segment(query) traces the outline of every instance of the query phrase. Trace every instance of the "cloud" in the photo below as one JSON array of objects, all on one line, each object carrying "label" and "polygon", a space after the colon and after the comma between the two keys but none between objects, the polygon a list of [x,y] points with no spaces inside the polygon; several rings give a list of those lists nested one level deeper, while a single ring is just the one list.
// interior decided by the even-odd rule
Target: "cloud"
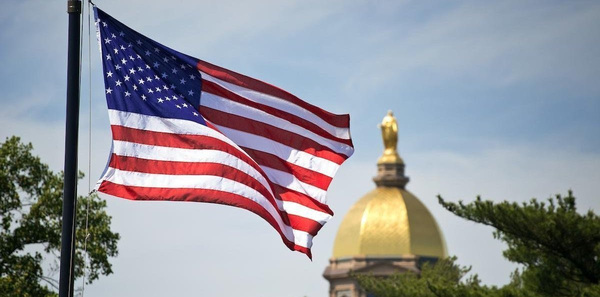
[{"label": "cloud", "polygon": [[502,87],[517,84],[537,82],[550,82],[586,88],[598,92],[598,88],[592,79],[600,74],[600,60],[594,53],[598,51],[599,33],[588,30],[599,26],[600,5],[581,6],[568,3],[543,6],[521,2],[486,3],[482,2],[464,2],[456,7],[438,11],[429,19],[414,21],[400,21],[381,31],[377,35],[364,38],[374,51],[361,62],[354,77],[347,82],[348,87],[359,86],[368,90],[384,85],[392,84],[400,79],[413,81],[415,78],[432,82],[448,80],[457,83],[462,79],[471,83]]}]

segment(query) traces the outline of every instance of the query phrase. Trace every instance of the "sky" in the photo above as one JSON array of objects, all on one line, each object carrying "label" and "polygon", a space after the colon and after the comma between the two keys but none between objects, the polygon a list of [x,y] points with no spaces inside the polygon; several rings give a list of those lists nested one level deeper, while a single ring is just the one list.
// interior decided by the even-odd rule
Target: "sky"
[{"label": "sky", "polygon": [[[331,256],[335,234],[344,215],[357,200],[374,187],[375,164],[383,149],[377,125],[389,109],[393,110],[399,124],[399,150],[411,180],[406,189],[418,196],[435,217],[444,235],[450,255],[457,255],[459,264],[472,267],[485,284],[503,285],[517,266],[503,259],[504,244],[492,238],[493,229],[465,221],[445,211],[437,202],[438,194],[451,201],[473,201],[477,195],[496,201],[526,201],[534,197],[544,199],[573,190],[580,211],[600,211],[600,21],[600,3],[596,1],[182,1],[95,0],[96,4],[110,15],[152,39],[184,53],[273,84],[331,112],[350,114],[355,153],[339,170],[330,187],[327,200],[335,215],[314,240],[312,262],[302,254],[288,251],[277,234],[263,219],[247,211],[225,206],[194,203],[137,202],[115,199],[107,200],[113,230],[120,233],[119,257],[112,259],[114,273],[85,287],[85,296],[216,296],[315,297],[328,295],[328,283],[321,276]],[[34,152],[56,171],[63,169],[66,83],[67,14],[65,1],[7,0],[0,12],[0,124],[0,139],[16,134],[34,146]],[[79,193],[86,194],[104,168],[110,147],[110,135],[97,42],[93,34],[89,48],[87,31],[84,37],[79,157],[79,167],[87,176],[79,185]]]}]

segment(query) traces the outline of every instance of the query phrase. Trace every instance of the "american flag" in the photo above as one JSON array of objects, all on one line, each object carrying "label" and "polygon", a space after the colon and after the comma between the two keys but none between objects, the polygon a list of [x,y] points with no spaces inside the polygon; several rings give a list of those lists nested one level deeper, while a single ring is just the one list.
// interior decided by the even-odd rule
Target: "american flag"
[{"label": "american flag", "polygon": [[97,35],[102,54],[106,98],[113,139],[110,160],[95,189],[101,194],[134,200],[159,200],[209,202],[241,207],[259,215],[277,230],[287,247],[311,256],[312,239],[333,214],[326,201],[326,191],[340,165],[354,152],[350,136],[348,115],[335,115],[303,101],[288,92],[266,83],[177,52],[134,31],[99,9],[95,8]]}]

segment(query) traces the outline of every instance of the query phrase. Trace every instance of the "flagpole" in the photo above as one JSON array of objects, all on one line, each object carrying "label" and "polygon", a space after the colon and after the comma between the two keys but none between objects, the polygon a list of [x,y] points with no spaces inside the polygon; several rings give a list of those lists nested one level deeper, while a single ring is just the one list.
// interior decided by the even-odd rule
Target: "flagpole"
[{"label": "flagpole", "polygon": [[69,20],[68,35],[67,92],[66,117],[64,178],[61,246],[59,290],[59,297],[72,297],[74,285],[75,224],[77,184],[78,127],[79,123],[80,89],[80,43],[81,1],[77,0],[67,0]]}]

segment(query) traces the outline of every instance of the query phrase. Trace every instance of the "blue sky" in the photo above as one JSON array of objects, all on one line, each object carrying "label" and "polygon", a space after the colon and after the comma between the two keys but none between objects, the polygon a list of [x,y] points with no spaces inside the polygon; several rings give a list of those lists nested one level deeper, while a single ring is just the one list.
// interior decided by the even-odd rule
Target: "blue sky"
[{"label": "blue sky", "polygon": [[[500,256],[503,246],[491,237],[492,230],[453,217],[438,206],[434,195],[441,194],[449,200],[471,200],[479,194],[488,199],[522,201],[533,197],[544,198],[573,189],[581,209],[599,211],[600,145],[600,3],[592,1],[469,1],[445,2],[413,1],[181,1],[177,2],[96,0],[96,4],[112,16],[153,39],[182,52],[280,86],[311,103],[337,113],[349,113],[356,153],[340,170],[329,191],[329,203],[336,214],[315,239],[313,263],[300,254],[287,251],[274,231],[257,216],[237,209],[213,205],[108,201],[114,228],[121,233],[120,256],[114,260],[114,274],[86,287],[86,296],[242,295],[253,296],[326,296],[329,284],[320,276],[328,262],[337,227],[352,203],[375,186],[371,181],[382,146],[376,125],[390,108],[400,123],[399,148],[411,180],[407,188],[421,198],[441,225],[451,255],[457,255],[461,264],[472,266],[486,284],[504,284],[515,267]],[[8,1],[0,12],[0,104],[0,138],[15,134],[33,143],[36,153],[58,171],[63,163],[67,27],[66,3],[62,1]],[[101,173],[111,144],[103,92],[98,47],[92,37],[91,176],[95,178]],[[89,72],[85,38],[80,143],[80,168],[88,174]],[[80,184],[82,194],[87,190],[87,180]]]}]

